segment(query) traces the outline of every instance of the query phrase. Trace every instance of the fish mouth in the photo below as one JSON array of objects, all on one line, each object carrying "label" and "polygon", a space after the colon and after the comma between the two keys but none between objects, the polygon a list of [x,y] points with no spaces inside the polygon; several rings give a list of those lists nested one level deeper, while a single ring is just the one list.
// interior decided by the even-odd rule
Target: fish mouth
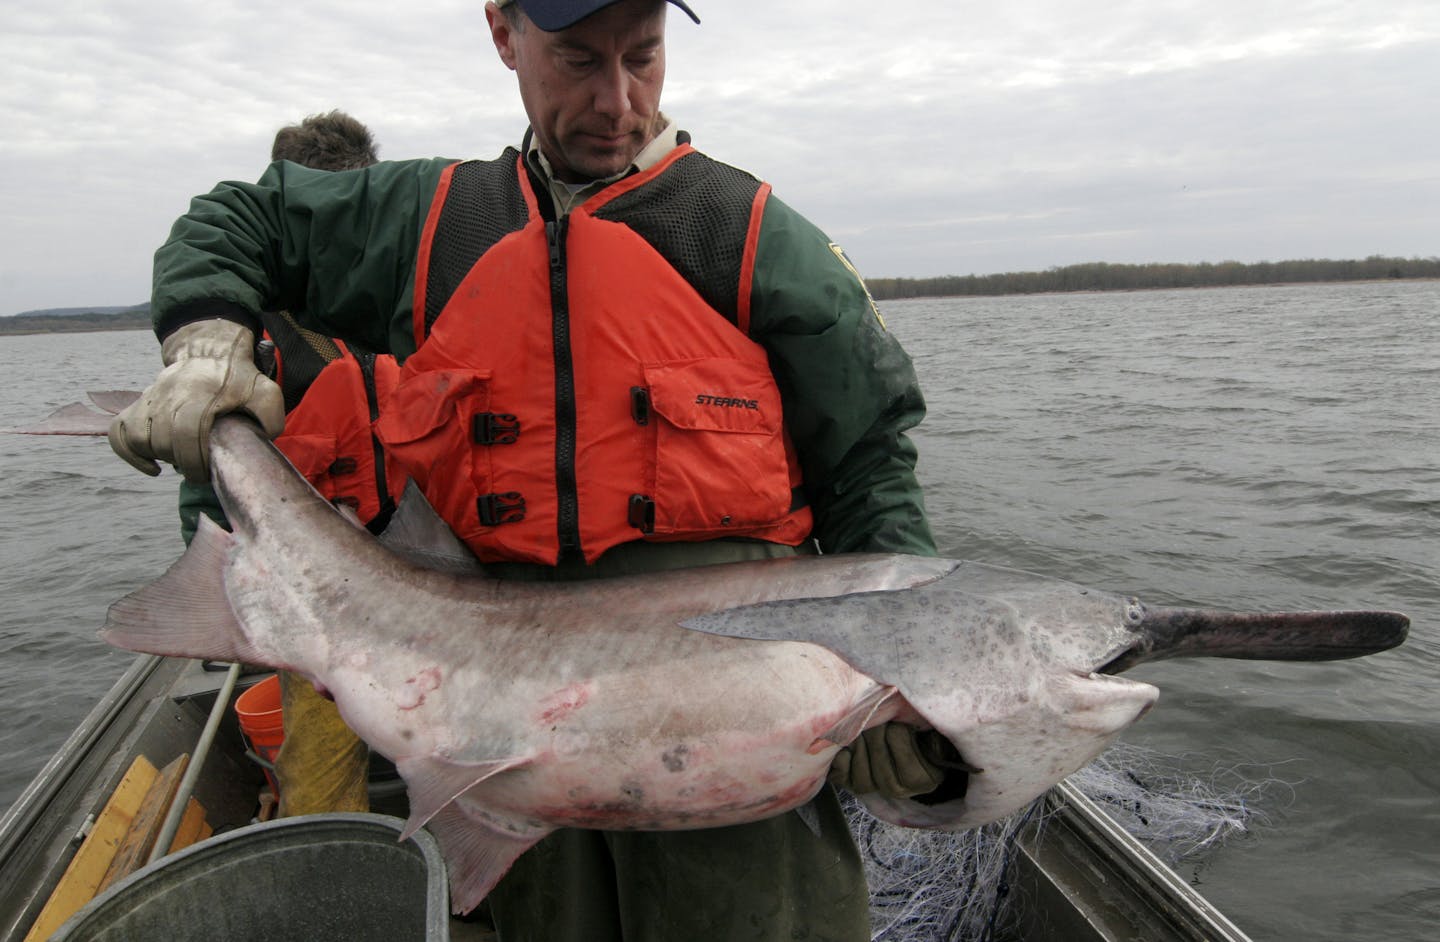
[{"label": "fish mouth", "polygon": [[983,770],[966,761],[957,747],[946,737],[931,729],[918,735],[917,740],[921,753],[930,763],[943,771],[943,778],[939,786],[930,792],[914,796],[911,800],[926,806],[934,806],[964,799],[968,792],[971,775],[982,774]]},{"label": "fish mouth", "polygon": [[1126,609],[1126,626],[1135,632],[1134,641],[1096,670],[1099,674],[1116,675],[1142,663],[1176,657],[1215,657],[1243,659],[1319,661],[1355,658],[1394,648],[1408,637],[1410,618],[1394,611],[1326,611],[1263,613],[1234,613],[1211,610],[1142,606],[1132,601]]},{"label": "fish mouth", "polygon": [[1139,642],[1124,649],[1117,655],[1087,675],[1091,679],[1095,679],[1101,676],[1112,676],[1117,675],[1147,660],[1161,659],[1146,652]]}]

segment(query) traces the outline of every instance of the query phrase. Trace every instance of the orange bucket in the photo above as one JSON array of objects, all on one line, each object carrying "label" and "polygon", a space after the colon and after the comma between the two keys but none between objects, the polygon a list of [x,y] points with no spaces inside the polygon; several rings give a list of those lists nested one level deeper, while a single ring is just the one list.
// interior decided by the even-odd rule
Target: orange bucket
[{"label": "orange bucket", "polygon": [[284,738],[281,703],[281,690],[279,676],[274,675],[249,688],[236,699],[234,707],[243,734],[255,755],[259,757],[266,778],[274,794],[279,797],[279,788],[274,773],[273,766]]}]

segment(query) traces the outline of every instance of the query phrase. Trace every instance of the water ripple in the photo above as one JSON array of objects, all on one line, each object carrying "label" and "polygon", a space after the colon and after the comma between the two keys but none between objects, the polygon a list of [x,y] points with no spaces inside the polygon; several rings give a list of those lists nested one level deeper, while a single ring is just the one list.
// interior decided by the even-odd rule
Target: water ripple
[{"label": "water ripple", "polygon": [[[1413,616],[1412,640],[1397,651],[1353,662],[1302,664],[1188,661],[1147,665],[1135,674],[1162,687],[1161,704],[1133,732],[1172,754],[1227,755],[1297,771],[1292,804],[1276,810],[1277,825],[1237,852],[1222,851],[1203,865],[1204,890],[1256,938],[1417,939],[1434,935],[1440,788],[1440,387],[1440,284],[1432,282],[976,299],[926,299],[885,305],[886,321],[914,356],[931,412],[915,435],[936,539],[949,554],[1038,571],[1163,603],[1244,609],[1396,608]],[[130,658],[107,649],[93,636],[109,602],[163,570],[177,553],[174,475],[147,480],[110,458],[102,442],[0,437],[0,677],[17,712],[0,730],[0,808],[7,805]],[[141,388],[158,366],[153,338],[140,334],[9,338],[1,348],[0,428],[32,421],[92,388]]]}]

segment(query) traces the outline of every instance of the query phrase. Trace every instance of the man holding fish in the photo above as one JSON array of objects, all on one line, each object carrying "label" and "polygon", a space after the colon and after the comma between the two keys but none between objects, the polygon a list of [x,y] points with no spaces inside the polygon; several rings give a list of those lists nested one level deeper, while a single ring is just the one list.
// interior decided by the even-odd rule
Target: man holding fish
[{"label": "man holding fish", "polygon": [[[273,437],[285,425],[281,392],[253,364],[261,310],[286,309],[308,328],[404,360],[399,386],[384,407],[375,432],[453,530],[496,575],[531,580],[597,578],[813,551],[935,554],[906,432],[925,412],[912,368],[842,250],[751,176],[705,157],[658,107],[665,73],[664,0],[500,0],[484,7],[499,58],[515,72],[530,125],[520,148],[491,161],[404,160],[332,175],[277,162],[254,185],[224,184],[194,201],[157,254],[152,310],[166,368],[138,402],[116,418],[109,437],[116,453],[149,474],[167,461],[197,484],[209,478],[208,431],[218,414],[248,412]],[[866,939],[868,903],[861,864],[832,789],[809,805],[811,822],[789,813],[755,823],[700,831],[624,832],[560,830],[523,855],[488,899],[502,939]],[[895,722],[868,730],[834,760],[832,782],[901,799],[945,786],[934,738]],[[686,3],[668,0],[698,23]]]}]

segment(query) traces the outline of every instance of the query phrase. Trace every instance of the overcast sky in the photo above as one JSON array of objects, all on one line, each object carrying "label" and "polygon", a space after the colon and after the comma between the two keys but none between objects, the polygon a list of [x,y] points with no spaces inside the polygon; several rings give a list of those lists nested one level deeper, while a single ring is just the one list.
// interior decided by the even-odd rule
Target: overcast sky
[{"label": "overcast sky", "polygon": [[[853,0],[692,0],[703,26],[671,13],[665,110],[692,132],[697,147],[773,182],[776,193],[832,234],[868,276],[917,276],[1039,269],[1078,262],[1204,261],[1440,254],[1440,4],[1437,0],[1104,0],[864,2]],[[275,129],[309,114],[341,107],[372,126],[385,158],[494,156],[526,126],[513,77],[495,58],[478,0],[0,0],[0,315],[47,307],[136,303],[148,297],[151,254],[191,196],[224,179],[253,179],[263,169]]]}]

